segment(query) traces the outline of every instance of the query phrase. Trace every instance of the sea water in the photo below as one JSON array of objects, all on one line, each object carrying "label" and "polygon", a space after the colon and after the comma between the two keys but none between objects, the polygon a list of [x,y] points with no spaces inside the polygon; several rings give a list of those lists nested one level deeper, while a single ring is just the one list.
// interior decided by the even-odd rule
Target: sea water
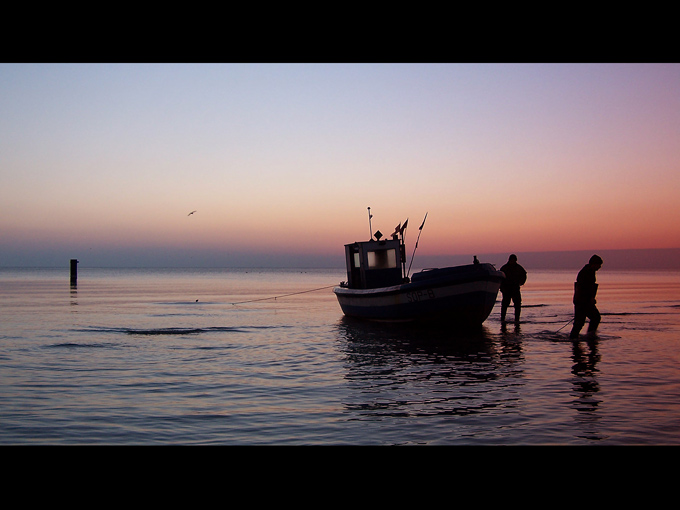
[{"label": "sea water", "polygon": [[364,322],[344,318],[331,288],[345,278],[344,269],[210,269],[80,269],[76,286],[70,286],[68,269],[0,269],[0,444],[287,445],[667,445],[680,443],[680,272],[598,272],[598,305],[603,317],[598,334],[569,341],[574,271],[531,271],[524,289],[521,325],[501,325],[499,303],[480,330]]}]

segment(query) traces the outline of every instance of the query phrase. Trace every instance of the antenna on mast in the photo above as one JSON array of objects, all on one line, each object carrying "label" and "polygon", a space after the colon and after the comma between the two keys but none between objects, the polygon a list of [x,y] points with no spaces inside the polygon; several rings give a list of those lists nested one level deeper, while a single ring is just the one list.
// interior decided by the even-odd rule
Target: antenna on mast
[{"label": "antenna on mast", "polygon": [[369,227],[370,235],[369,239],[373,240],[373,234],[372,230],[371,221],[372,215],[370,211],[370,209],[372,208],[368,207],[368,211]]}]

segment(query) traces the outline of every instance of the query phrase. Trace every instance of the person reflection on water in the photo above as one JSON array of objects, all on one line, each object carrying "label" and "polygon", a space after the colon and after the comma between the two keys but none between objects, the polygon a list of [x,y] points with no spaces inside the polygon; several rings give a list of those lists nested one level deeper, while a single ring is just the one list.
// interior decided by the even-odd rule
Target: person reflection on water
[{"label": "person reflection on water", "polygon": [[596,282],[596,273],[602,266],[603,262],[602,258],[597,255],[593,255],[590,259],[588,264],[582,268],[577,277],[574,287],[574,294],[573,298],[574,310],[574,321],[570,336],[571,339],[576,339],[585,323],[587,317],[589,321],[588,333],[594,333],[597,329],[601,319],[600,313],[596,306],[596,297],[598,286]]},{"label": "person reflection on water", "polygon": [[505,322],[506,313],[511,300],[514,306],[515,324],[519,324],[521,311],[521,296],[520,287],[526,282],[527,276],[527,272],[521,265],[517,263],[517,255],[511,254],[506,264],[502,266],[500,270],[505,274],[505,278],[501,284],[500,289],[502,294],[501,309],[501,323]]}]

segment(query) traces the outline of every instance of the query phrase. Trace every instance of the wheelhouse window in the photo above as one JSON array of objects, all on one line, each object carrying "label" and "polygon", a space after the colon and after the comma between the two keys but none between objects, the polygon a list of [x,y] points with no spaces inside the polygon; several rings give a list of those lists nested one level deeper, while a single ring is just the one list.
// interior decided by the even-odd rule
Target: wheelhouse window
[{"label": "wheelhouse window", "polygon": [[397,258],[395,249],[385,249],[381,250],[371,251],[367,252],[368,269],[388,269],[397,267]]}]

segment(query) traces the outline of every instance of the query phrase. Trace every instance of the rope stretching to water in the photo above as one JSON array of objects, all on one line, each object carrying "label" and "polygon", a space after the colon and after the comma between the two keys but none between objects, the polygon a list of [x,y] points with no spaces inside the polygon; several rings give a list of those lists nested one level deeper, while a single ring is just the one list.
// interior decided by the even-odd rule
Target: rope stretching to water
[{"label": "rope stretching to water", "polygon": [[319,288],[282,295],[263,298],[256,299],[237,302],[231,303],[233,305],[269,300],[273,299],[275,300],[279,298],[302,294],[322,290],[337,286],[337,284],[331,285]]},{"label": "rope stretching to water", "polygon": [[574,320],[573,318],[571,319],[559,329],[556,332],[556,333],[560,331]]}]

